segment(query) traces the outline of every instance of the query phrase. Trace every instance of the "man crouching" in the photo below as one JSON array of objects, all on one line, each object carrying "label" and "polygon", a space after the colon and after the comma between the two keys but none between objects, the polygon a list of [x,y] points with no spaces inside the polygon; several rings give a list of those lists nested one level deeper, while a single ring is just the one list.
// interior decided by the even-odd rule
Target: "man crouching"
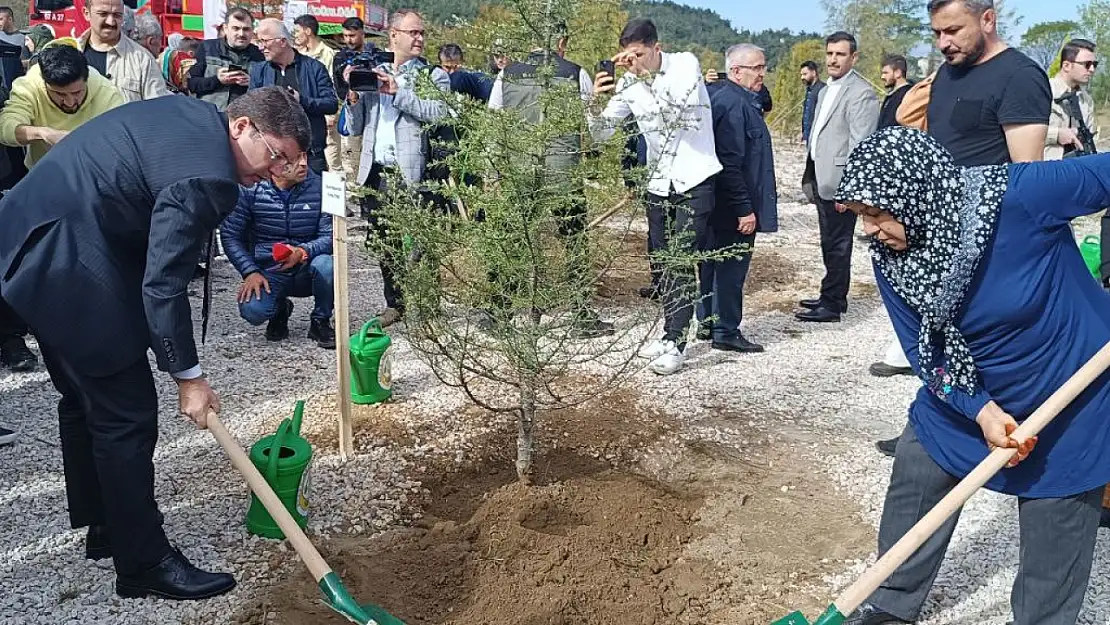
[{"label": "man crouching", "polygon": [[280,341],[289,337],[288,321],[294,307],[289,297],[314,297],[314,303],[308,335],[323,349],[335,349],[335,335],[330,322],[334,307],[331,216],[322,212],[322,177],[309,170],[303,156],[300,162],[286,167],[280,175],[249,188],[242,188],[236,208],[221,226],[221,238],[227,257],[244,279],[237,296],[241,316],[253,325],[267,324],[265,335],[269,341]]}]

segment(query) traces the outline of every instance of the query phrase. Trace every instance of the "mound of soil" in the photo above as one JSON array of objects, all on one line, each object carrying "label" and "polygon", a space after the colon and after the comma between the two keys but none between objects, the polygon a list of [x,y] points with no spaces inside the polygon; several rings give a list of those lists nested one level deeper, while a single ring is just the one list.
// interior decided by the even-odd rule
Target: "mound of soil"
[{"label": "mound of soil", "polygon": [[[682,560],[681,553],[696,536],[694,529],[702,497],[675,493],[660,485],[628,474],[607,471],[544,486],[510,484],[493,491],[466,522],[426,518],[419,527],[390,534],[373,541],[334,541],[326,546],[327,557],[358,600],[377,603],[412,625],[563,625],[590,623],[613,625],[649,625],[670,622],[682,614],[697,621],[717,577],[706,563]],[[271,595],[259,612],[270,615],[265,622],[292,625],[335,624],[335,616],[316,601],[314,586],[302,572]]]}]

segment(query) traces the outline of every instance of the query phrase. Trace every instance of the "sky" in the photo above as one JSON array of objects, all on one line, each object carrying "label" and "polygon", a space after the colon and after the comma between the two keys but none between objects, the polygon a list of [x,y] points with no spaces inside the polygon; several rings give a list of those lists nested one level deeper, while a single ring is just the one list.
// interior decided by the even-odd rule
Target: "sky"
[{"label": "sky", "polygon": [[[824,32],[824,15],[820,0],[676,0],[681,3],[714,10],[731,22],[735,28],[757,31],[769,28],[789,28],[795,31]],[[1018,30],[1022,32],[1029,26],[1041,22],[1077,18],[1078,0],[1007,0],[1024,18]]]}]

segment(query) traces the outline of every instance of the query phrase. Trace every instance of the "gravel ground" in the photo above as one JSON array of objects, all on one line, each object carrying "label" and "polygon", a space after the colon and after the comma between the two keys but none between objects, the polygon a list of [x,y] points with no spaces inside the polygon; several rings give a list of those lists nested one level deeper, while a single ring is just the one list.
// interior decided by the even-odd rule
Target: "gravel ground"
[{"label": "gravel ground", "polygon": [[[158,376],[163,412],[157,456],[157,493],[172,541],[200,566],[234,571],[241,585],[233,594],[191,605],[151,600],[121,601],[112,592],[113,575],[106,563],[94,564],[82,559],[83,533],[68,529],[52,387],[44,373],[0,376],[0,422],[22,432],[19,444],[0,450],[0,502],[5,512],[0,529],[0,624],[110,623],[115,624],[222,623],[257,590],[284,575],[293,558],[283,546],[247,536],[242,521],[247,500],[245,487],[211,437],[176,418],[175,397],[170,379]],[[803,326],[781,311],[752,315],[744,322],[745,335],[768,348],[761,356],[734,356],[710,351],[705,343],[692,343],[687,369],[665,379],[641,370],[632,381],[644,405],[671,415],[683,425],[682,436],[722,442],[741,451],[774,442],[809,457],[846,496],[844,505],[860,509],[861,523],[877,524],[891,464],[871,447],[874,439],[898,434],[917,384],[909,379],[882,380],[868,376],[866,368],[882,351],[890,334],[889,322],[876,296],[864,246],[857,244],[852,308],[841,324]],[[402,340],[395,340],[393,418],[422,433],[406,445],[367,435],[357,439],[357,457],[342,465],[333,449],[320,449],[313,470],[313,529],[318,535],[371,533],[407,522],[428,456],[445,453],[461,460],[491,425],[468,418],[461,395],[438,384]],[[210,340],[201,358],[224,403],[224,418],[234,435],[246,445],[273,431],[298,398],[309,398],[309,427],[315,432],[326,430],[333,406],[334,356],[306,340],[308,305],[299,301],[291,325],[294,339],[274,346],[239,319],[233,301],[234,274],[226,262],[217,265]],[[1009,616],[1008,593],[1017,564],[1015,504],[1011,499],[982,493],[967,507],[927,608],[925,624],[1003,624]],[[779,155],[782,232],[760,238],[753,263],[759,263],[760,249],[771,249],[796,263],[798,283],[778,294],[786,302],[815,294],[822,273],[813,208],[798,204],[799,154],[788,150]],[[351,330],[381,307],[380,275],[373,263],[352,254]],[[1106,623],[1110,618],[1110,545],[1101,539],[1082,623]],[[845,573],[829,580],[829,594],[852,580],[863,564],[845,563]],[[734,416],[725,423],[715,417],[722,409]]]}]

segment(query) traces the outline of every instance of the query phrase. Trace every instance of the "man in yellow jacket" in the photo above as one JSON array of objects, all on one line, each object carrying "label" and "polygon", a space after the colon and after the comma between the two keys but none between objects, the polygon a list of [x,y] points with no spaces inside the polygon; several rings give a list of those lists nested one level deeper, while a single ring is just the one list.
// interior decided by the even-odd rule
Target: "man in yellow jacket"
[{"label": "man in yellow jacket", "polygon": [[27,146],[26,166],[30,169],[55,144],[62,140],[68,133],[89,120],[125,102],[116,86],[90,67],[80,51],[64,43],[52,42],[41,53],[37,64],[31,67],[26,75],[15,80],[9,100],[0,111],[0,143],[10,146]]}]

